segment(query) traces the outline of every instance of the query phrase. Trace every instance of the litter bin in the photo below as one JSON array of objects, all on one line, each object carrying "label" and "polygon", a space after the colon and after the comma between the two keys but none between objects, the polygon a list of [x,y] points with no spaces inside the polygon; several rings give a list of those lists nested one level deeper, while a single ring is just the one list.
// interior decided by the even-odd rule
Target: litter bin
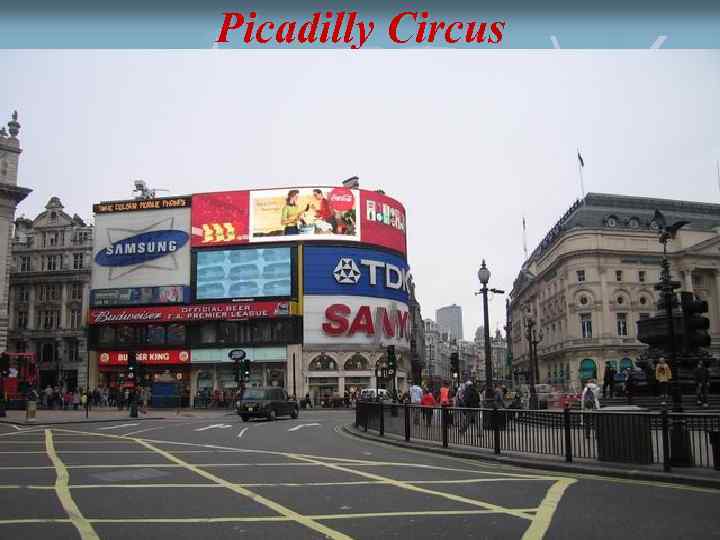
[{"label": "litter bin", "polygon": [[35,419],[37,410],[37,402],[33,400],[28,400],[26,403],[26,419],[29,420]]},{"label": "litter bin", "polygon": [[591,414],[593,423],[596,429],[598,456],[599,461],[619,462],[639,464],[652,464],[652,449],[650,420],[649,416],[633,414],[617,414],[596,412]]},{"label": "litter bin", "polygon": [[717,430],[713,431],[709,431],[708,434],[712,448],[713,460],[715,470],[720,470],[720,431]]}]

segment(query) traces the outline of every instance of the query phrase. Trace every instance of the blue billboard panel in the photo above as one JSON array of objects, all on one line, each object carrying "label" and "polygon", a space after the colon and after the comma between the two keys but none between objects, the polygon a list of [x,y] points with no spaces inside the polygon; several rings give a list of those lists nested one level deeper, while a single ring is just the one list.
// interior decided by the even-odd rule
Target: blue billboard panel
[{"label": "blue billboard panel", "polygon": [[309,295],[340,295],[365,296],[397,300],[403,302],[408,302],[410,275],[409,268],[406,261],[401,257],[378,250],[361,248],[333,246],[305,246],[304,251],[304,292]]},{"label": "blue billboard panel", "polygon": [[261,248],[198,251],[196,262],[196,300],[244,298],[290,297],[292,290],[292,279],[291,248],[287,247],[259,249]]}]

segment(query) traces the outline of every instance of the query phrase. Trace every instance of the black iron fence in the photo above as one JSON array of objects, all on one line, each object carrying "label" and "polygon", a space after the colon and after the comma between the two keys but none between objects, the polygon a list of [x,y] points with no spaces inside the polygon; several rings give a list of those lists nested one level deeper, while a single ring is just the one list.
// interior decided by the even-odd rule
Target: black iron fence
[{"label": "black iron fence", "polygon": [[355,426],[361,430],[378,432],[380,436],[391,434],[410,440],[440,443],[444,447],[471,447],[492,451],[496,454],[515,453],[542,455],[571,462],[575,459],[662,466],[663,470],[670,471],[672,467],[702,467],[720,469],[720,414],[697,413],[593,411],[584,412],[567,409],[562,411],[493,409],[474,409],[443,407],[429,407],[381,402],[357,402]]}]

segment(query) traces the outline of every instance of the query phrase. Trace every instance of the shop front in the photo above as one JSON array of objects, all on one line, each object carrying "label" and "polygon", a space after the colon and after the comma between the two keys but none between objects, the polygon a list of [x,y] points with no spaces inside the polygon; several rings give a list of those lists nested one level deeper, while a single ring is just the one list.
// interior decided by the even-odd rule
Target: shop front
[{"label": "shop front", "polygon": [[125,388],[133,388],[138,385],[149,389],[148,403],[155,408],[187,407],[189,403],[190,389],[190,350],[145,350],[136,352],[136,358],[138,365],[138,371],[143,377],[137,381],[128,380],[127,369],[127,363],[128,351],[102,351],[98,353],[98,367],[100,375],[101,386],[107,387],[111,393],[123,392]]},{"label": "shop front", "polygon": [[261,387],[270,386],[285,387],[286,378],[287,346],[277,347],[242,347],[215,349],[193,349],[192,354],[191,386],[192,406],[197,407],[230,407],[239,388],[235,375],[235,369],[234,362],[228,357],[231,351],[242,350],[251,363],[250,377],[245,387]]}]

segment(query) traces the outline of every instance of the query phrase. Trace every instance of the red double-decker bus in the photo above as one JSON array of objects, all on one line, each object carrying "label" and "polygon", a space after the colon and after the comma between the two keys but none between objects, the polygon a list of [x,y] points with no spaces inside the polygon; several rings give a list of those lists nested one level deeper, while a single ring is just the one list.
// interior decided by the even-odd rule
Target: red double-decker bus
[{"label": "red double-decker bus", "polygon": [[12,405],[23,406],[27,392],[32,388],[37,387],[39,380],[39,368],[37,362],[35,353],[4,352],[0,356],[0,392],[2,392],[2,396],[8,407],[14,408]]}]

